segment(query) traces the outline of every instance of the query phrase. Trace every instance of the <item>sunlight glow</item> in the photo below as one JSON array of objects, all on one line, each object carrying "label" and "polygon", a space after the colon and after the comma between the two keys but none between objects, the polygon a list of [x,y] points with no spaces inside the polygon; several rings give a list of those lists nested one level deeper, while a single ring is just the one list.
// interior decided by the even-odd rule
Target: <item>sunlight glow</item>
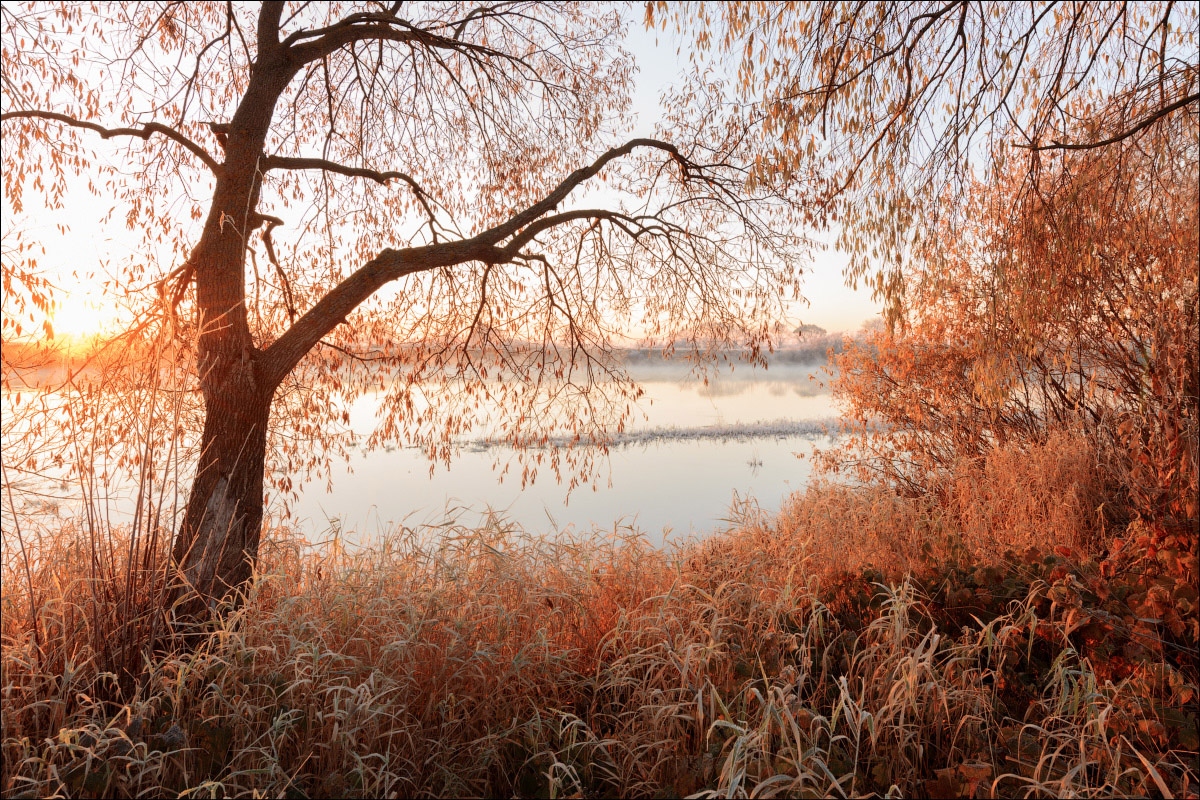
[{"label": "sunlight glow", "polygon": [[102,307],[88,295],[80,294],[60,294],[56,299],[55,308],[51,318],[55,339],[65,338],[78,341],[88,340],[108,331],[115,320],[115,309]]}]

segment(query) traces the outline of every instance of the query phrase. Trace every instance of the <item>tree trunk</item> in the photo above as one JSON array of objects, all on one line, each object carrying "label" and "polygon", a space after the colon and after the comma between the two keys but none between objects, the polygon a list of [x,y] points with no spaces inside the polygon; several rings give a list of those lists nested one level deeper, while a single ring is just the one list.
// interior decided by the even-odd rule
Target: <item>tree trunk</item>
[{"label": "tree trunk", "polygon": [[206,410],[199,465],[173,553],[178,580],[172,599],[178,620],[201,621],[210,616],[214,604],[235,596],[251,577],[258,551],[263,513],[263,486],[267,427],[273,387],[262,387],[258,378],[258,351],[248,347],[238,352],[223,352],[210,360],[202,382]]},{"label": "tree trunk", "polygon": [[283,3],[269,1],[260,8],[258,51],[246,92],[230,122],[224,146],[226,159],[219,169],[213,199],[201,238],[189,259],[194,264],[199,331],[197,346],[199,381],[205,400],[205,420],[197,472],[173,550],[176,580],[170,600],[179,622],[200,622],[210,617],[214,606],[227,598],[237,601],[237,592],[247,585],[257,558],[263,513],[266,436],[272,398],[282,374],[271,374],[262,352],[255,346],[248,324],[245,296],[245,265],[248,236],[262,224],[258,213],[265,139],[276,104],[296,69],[288,62],[277,38]]}]

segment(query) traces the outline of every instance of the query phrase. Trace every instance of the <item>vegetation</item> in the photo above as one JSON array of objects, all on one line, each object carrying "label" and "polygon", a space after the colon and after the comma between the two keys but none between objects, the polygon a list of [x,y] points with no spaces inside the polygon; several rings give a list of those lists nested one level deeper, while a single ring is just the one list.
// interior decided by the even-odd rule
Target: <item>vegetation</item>
[{"label": "vegetation", "polygon": [[[203,646],[143,660],[146,651],[115,647],[129,631],[152,627],[154,603],[144,596],[124,597],[108,571],[127,572],[119,540],[110,562],[91,563],[74,529],[44,543],[31,584],[39,589],[36,630],[24,612],[29,584],[11,561],[4,575],[3,735],[4,791],[9,796],[259,795],[318,796],[864,796],[1187,796],[1197,791],[1197,671],[1190,631],[1175,635],[1165,619],[1150,623],[1132,600],[1140,586],[1097,532],[1093,503],[1100,489],[1094,454],[1080,438],[1058,438],[1038,448],[996,450],[983,466],[952,475],[948,499],[906,497],[883,488],[819,484],[796,496],[776,520],[748,519],[727,532],[671,553],[652,548],[630,531],[536,540],[498,520],[474,531],[455,526],[400,531],[362,550],[311,546],[283,529],[266,536],[260,574],[241,608],[224,616]],[[123,688],[126,669],[142,676]],[[1185,623],[1196,621],[1194,593]]]},{"label": "vegetation", "polygon": [[1041,171],[1079,156],[1088,159],[1113,146],[1134,143],[1169,122],[1195,127],[1200,81],[1196,42],[1200,12],[1173,2],[1110,3],[1100,2],[904,2],[769,3],[750,0],[712,5],[646,3],[646,23],[690,32],[699,51],[713,51],[737,69],[732,88],[703,79],[687,89],[700,93],[724,89],[737,97],[742,113],[763,127],[767,151],[755,164],[754,184],[800,186],[813,224],[837,223],[838,245],[849,256],[848,277],[867,281],[883,300],[889,321],[896,323],[907,288],[916,272],[938,267],[912,251],[931,248],[972,221],[973,206],[959,201],[976,181],[1009,183],[1025,199],[1037,198]]},{"label": "vegetation", "polygon": [[[375,440],[423,444],[431,457],[448,458],[456,435],[480,421],[482,403],[499,415],[514,445],[565,432],[597,445],[622,426],[637,390],[612,353],[612,338],[633,326],[663,338],[764,350],[776,335],[785,295],[798,292],[798,265],[806,240],[797,232],[795,199],[775,188],[745,185],[759,141],[742,124],[722,125],[718,108],[700,130],[671,125],[656,137],[630,137],[626,120],[634,66],[619,45],[625,23],[615,7],[529,3],[476,8],[462,4],[273,3],[127,4],[111,9],[75,4],[31,4],[3,9],[4,194],[15,214],[31,202],[58,208],[72,183],[88,185],[140,238],[138,255],[114,267],[120,296],[134,298],[144,326],[188,348],[188,383],[203,411],[185,438],[197,461],[174,542],[179,598],[194,618],[248,580],[257,557],[268,459],[300,435],[319,451],[336,439],[338,419],[329,410],[380,384],[389,386],[388,415]],[[556,450],[551,465],[558,475],[589,471],[595,449]],[[287,491],[292,476],[274,463],[275,491]],[[97,153],[95,137],[125,144],[119,151]],[[37,273],[14,263],[13,283]],[[25,283],[36,305],[42,286]]]},{"label": "vegetation", "polygon": [[[619,142],[608,115],[625,108],[630,71],[615,39],[621,19],[593,6],[412,7],[266,4],[254,15],[241,5],[122,5],[115,17],[75,6],[4,8],[5,199],[19,208],[26,186],[55,201],[69,172],[104,172],[148,246],[162,243],[178,266],[132,263],[123,274],[140,322],[116,341],[65,354],[28,335],[54,294],[28,239],[6,228],[4,256],[4,547],[0,562],[0,791],[6,796],[1196,797],[1200,792],[1200,178],[1198,10],[1178,4],[724,4],[690,9],[648,3],[648,24],[675,22],[706,52],[742,65],[732,87],[702,71],[671,100],[663,137]],[[280,493],[342,452],[336,404],[375,380],[392,388],[375,444],[413,440],[445,459],[484,399],[500,402],[512,444],[548,441],[555,473],[575,476],[624,423],[620,403],[638,394],[621,365],[679,350],[714,359],[773,346],[804,241],[790,230],[838,223],[853,279],[870,278],[888,318],[839,343],[805,325],[793,361],[826,350],[846,429],[819,461],[825,472],[771,518],[747,509],[729,530],[665,551],[630,530],[533,536],[495,516],[482,526],[401,527],[362,547],[310,543],[285,520],[262,526],[264,479]],[[23,513],[14,476],[76,484],[85,515],[53,527]],[[137,476],[132,524],[110,526],[100,502],[113,473]],[[132,179],[84,151],[78,132],[134,141]],[[567,200],[593,178],[608,178],[645,206],[586,209]],[[146,191],[185,197],[206,169],[209,204],[156,205]],[[616,349],[633,316],[659,339],[653,348]],[[114,57],[76,71],[80,40]],[[426,145],[431,164],[400,173],[391,166]],[[403,288],[391,306],[366,299],[393,279]],[[258,230],[271,271],[260,271],[249,235]],[[188,67],[159,72],[164,53],[181,54]],[[436,403],[418,406],[412,392],[429,383]]]}]

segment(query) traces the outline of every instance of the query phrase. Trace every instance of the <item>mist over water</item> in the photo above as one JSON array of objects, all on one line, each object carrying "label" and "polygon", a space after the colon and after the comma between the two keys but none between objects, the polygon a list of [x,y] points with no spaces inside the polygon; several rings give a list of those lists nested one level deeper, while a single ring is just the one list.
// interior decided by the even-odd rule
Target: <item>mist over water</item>
[{"label": "mist over water", "polygon": [[[482,432],[464,440],[449,466],[431,463],[418,448],[352,449],[348,462],[334,463],[329,482],[322,478],[304,483],[291,507],[292,523],[316,542],[337,533],[350,541],[365,541],[400,524],[439,524],[451,517],[466,525],[477,525],[490,511],[533,533],[634,527],[655,542],[706,535],[725,526],[748,503],[767,512],[777,511],[786,495],[805,487],[811,471],[808,454],[830,442],[827,432],[835,429],[837,412],[817,363],[778,363],[766,370],[741,365],[708,371],[706,382],[685,363],[645,361],[628,365],[645,392],[627,430],[614,437],[608,458],[600,457],[593,481],[571,490],[543,464],[535,481],[522,488],[520,453]],[[79,517],[83,513],[78,478],[55,479],[51,470],[36,486],[15,475],[17,512],[46,519]],[[93,514],[116,526],[131,521],[137,487],[110,474],[110,479],[93,486]],[[363,396],[349,410],[351,427],[359,443],[365,441],[376,425],[381,394]],[[163,512],[182,509],[189,469],[183,469],[178,494]],[[267,514],[281,515],[283,505],[275,499]],[[3,505],[6,531],[11,509]]]},{"label": "mist over water", "polygon": [[[807,457],[814,448],[828,444],[827,431],[835,428],[836,410],[826,387],[811,377],[819,368],[811,364],[784,364],[764,371],[743,366],[710,374],[707,384],[690,373],[685,364],[635,364],[632,373],[646,391],[630,429],[617,437],[595,483],[569,491],[544,467],[535,482],[522,489],[516,451],[483,437],[467,441],[449,467],[431,464],[419,450],[411,448],[355,453],[344,468],[335,467],[328,493],[322,480],[304,485],[292,510],[317,539],[338,532],[351,539],[365,539],[400,524],[437,523],[451,513],[464,523],[475,524],[491,510],[532,532],[633,526],[654,541],[707,534],[722,527],[747,500],[768,512],[777,510],[785,496],[804,487],[811,471]],[[373,426],[378,396],[363,397],[351,410],[351,427],[364,439]],[[505,464],[512,466],[501,480]]]}]

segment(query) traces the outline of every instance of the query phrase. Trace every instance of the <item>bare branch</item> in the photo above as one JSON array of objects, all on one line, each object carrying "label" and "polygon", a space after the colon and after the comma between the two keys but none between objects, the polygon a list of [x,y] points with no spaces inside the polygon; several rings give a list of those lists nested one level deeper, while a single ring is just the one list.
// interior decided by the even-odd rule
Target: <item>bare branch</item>
[{"label": "bare branch", "polygon": [[366,178],[381,184],[386,184],[392,180],[401,180],[413,187],[417,192],[423,194],[415,179],[405,173],[393,170],[380,171],[367,168],[353,167],[320,158],[292,157],[272,155],[264,158],[262,165],[264,170],[282,169],[321,170],[346,176]]},{"label": "bare branch", "polygon": [[638,147],[657,149],[668,154],[681,165],[685,175],[696,166],[683,157],[673,144],[652,138],[637,138],[607,151],[589,165],[573,172],[561,182],[544,198],[500,225],[494,227],[476,237],[494,245],[513,235],[530,223],[557,207],[575,188],[596,175],[611,162],[628,154]]},{"label": "bare branch", "polygon": [[429,220],[431,233],[435,243],[437,239],[436,218],[430,197],[416,180],[406,173],[394,170],[380,171],[367,168],[353,167],[320,158],[273,156],[267,156],[263,161],[263,171],[279,169],[306,170],[319,170],[344,176],[365,178],[384,185],[393,180],[400,180],[410,187]]},{"label": "bare branch", "polygon": [[297,31],[281,42],[294,68],[322,59],[350,44],[365,41],[384,41],[417,43],[429,49],[461,53],[484,58],[491,58],[519,66],[536,74],[525,60],[518,56],[493,49],[484,45],[439,35],[427,30],[416,27],[390,13],[360,13],[350,15],[332,26],[312,31]]},{"label": "bare branch", "polygon": [[334,350],[355,361],[366,364],[373,362],[380,362],[393,360],[390,356],[366,356],[356,353],[331,342],[324,340],[320,340],[317,344]]},{"label": "bare branch", "polygon": [[221,166],[204,148],[172,127],[156,122],[147,123],[139,128],[132,127],[122,128],[107,128],[96,123],[54,112],[39,110],[20,110],[0,114],[0,122],[16,119],[40,119],[59,122],[74,127],[95,131],[104,139],[125,136],[148,140],[152,134],[160,134],[181,145],[199,159],[216,175],[220,174]]},{"label": "bare branch", "polygon": [[678,162],[686,176],[698,168],[682,156],[674,145],[656,139],[638,138],[607,151],[589,165],[574,171],[541,200],[515,215],[508,220],[469,239],[400,250],[386,249],[338,284],[263,352],[264,378],[273,384],[280,382],[311,348],[350,314],[354,309],[387,283],[412,274],[474,261],[492,264],[509,262],[519,254],[519,247],[543,229],[572,220],[594,216],[595,212],[566,212],[553,218],[554,222],[536,226],[532,234],[518,238],[503,248],[499,245],[556,208],[577,187],[596,175],[608,164],[640,147],[656,149],[666,153]]},{"label": "bare branch", "polygon": [[1104,147],[1120,142],[1138,133],[1178,110],[1200,99],[1200,93],[1193,93],[1165,106],[1161,107],[1132,127],[1110,137],[1099,141],[1085,143],[1055,142],[1045,145],[1015,145],[1018,147],[1036,152],[1048,150],[1086,150]]}]

